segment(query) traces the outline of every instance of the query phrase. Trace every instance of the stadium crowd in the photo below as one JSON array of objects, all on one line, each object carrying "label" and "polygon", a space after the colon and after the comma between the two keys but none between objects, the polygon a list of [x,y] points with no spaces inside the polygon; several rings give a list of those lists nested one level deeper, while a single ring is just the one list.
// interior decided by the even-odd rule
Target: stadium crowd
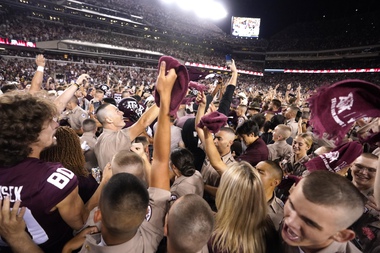
[{"label": "stadium crowd", "polygon": [[[380,151],[380,79],[377,73],[314,74],[266,73],[262,76],[239,74],[237,69],[258,70],[261,63],[243,62],[244,59],[257,60],[256,56],[235,58],[227,63],[224,56],[231,48],[221,50],[174,39],[153,40],[124,33],[118,28],[108,28],[100,22],[49,21],[26,12],[10,10],[1,16],[0,37],[36,41],[71,39],[160,52],[161,57],[146,53],[118,52],[86,46],[69,46],[71,50],[85,52],[89,54],[67,56],[57,53],[36,54],[36,51],[10,48],[1,54],[0,67],[0,252],[148,252],[183,252],[200,253],[215,252],[304,253],[357,252],[372,253],[380,252]],[[150,24],[212,40],[219,40],[232,46],[238,44],[210,24],[192,22],[191,17],[178,15],[146,0],[84,0],[89,4],[122,11],[127,15],[143,15]],[[315,30],[306,31],[310,24],[296,25],[268,42],[260,40],[255,43],[273,50],[307,50],[322,42],[313,36],[330,25],[324,33],[336,32],[330,23],[315,24]],[[210,71],[184,66],[185,61],[227,66],[229,71]],[[346,47],[361,44],[353,39],[351,45],[327,36],[331,43],[323,44],[330,48]],[[330,66],[313,62],[309,65],[315,69]],[[310,66],[296,61],[292,67],[305,68]],[[111,55],[103,58],[91,56],[93,52]],[[345,61],[337,62],[338,66],[345,67]],[[272,61],[268,67],[281,66]],[[300,39],[293,41],[292,32]],[[378,43],[377,36],[369,44]],[[275,43],[286,37],[285,43]],[[112,58],[114,52],[121,59]]]},{"label": "stadium crowd", "polygon": [[[316,250],[339,250],[343,252],[377,252],[380,242],[377,226],[373,226],[379,218],[377,176],[379,148],[376,142],[364,140],[380,130],[376,112],[363,119],[358,117],[342,135],[341,140],[325,135],[321,138],[315,130],[315,116],[328,117],[313,110],[324,105],[321,101],[310,103],[318,86],[301,84],[300,77],[293,74],[295,83],[284,83],[280,75],[266,76],[255,85],[245,76],[239,76],[234,62],[230,65],[231,75],[215,75],[206,79],[202,78],[189,83],[189,89],[186,93],[177,87],[187,87],[189,76],[185,70],[164,69],[180,62],[170,57],[162,57],[158,77],[157,70],[113,65],[78,64],[49,60],[38,54],[34,63],[29,60],[2,60],[3,79],[14,78],[18,83],[2,85],[0,100],[2,123],[0,143],[4,152],[1,159],[2,210],[0,234],[12,247],[0,247],[5,251],[24,252],[70,252],[81,248],[81,252],[134,249],[139,252],[144,247],[147,252],[173,252],[186,250],[190,252],[291,252],[299,247],[305,252]],[[25,167],[38,179],[49,178],[35,193],[33,183],[26,178]],[[38,198],[46,198],[45,191],[56,196],[42,208],[28,194],[37,194]],[[357,96],[359,87],[366,84],[349,81],[342,84]],[[62,73],[65,78],[64,82],[47,79],[49,73]],[[376,109],[376,103],[368,92],[364,97]],[[26,150],[11,156],[8,151],[21,148]],[[41,228],[33,231],[32,216]],[[360,106],[356,106],[352,113],[360,113]],[[245,206],[238,213],[235,206]],[[14,205],[13,211],[9,211],[10,202]],[[186,239],[189,235],[192,239],[190,245]],[[226,237],[226,232],[231,233],[234,237]],[[25,225],[32,235],[25,233]],[[340,111],[348,110],[341,104]],[[165,208],[171,203],[170,213]],[[25,139],[33,133],[34,139]],[[379,86],[370,87],[378,92]],[[22,127],[18,131],[8,129]],[[313,242],[317,236],[320,243]],[[15,177],[9,177],[11,170]],[[269,83],[259,85],[264,80]]]}]

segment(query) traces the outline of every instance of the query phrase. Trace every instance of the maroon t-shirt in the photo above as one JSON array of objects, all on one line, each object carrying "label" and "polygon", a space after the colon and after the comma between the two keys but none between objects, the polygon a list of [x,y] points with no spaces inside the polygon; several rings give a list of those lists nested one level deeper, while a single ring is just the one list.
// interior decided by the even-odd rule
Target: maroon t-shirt
[{"label": "maroon t-shirt", "polygon": [[[21,200],[21,206],[28,208],[24,216],[28,232],[36,243],[46,252],[60,252],[63,246],[72,236],[72,229],[64,222],[59,213],[58,209],[52,212],[49,211],[69,195],[78,185],[77,179],[73,172],[65,168],[59,163],[53,163],[45,162],[35,158],[27,158],[22,162],[12,167],[8,167],[0,168],[0,199],[8,195],[12,204],[17,200]],[[4,242],[0,238],[0,245],[5,246]]]},{"label": "maroon t-shirt", "polygon": [[240,162],[241,161],[245,161],[249,163],[253,166],[256,166],[259,162],[263,161],[268,160],[269,152],[267,146],[264,141],[260,138],[257,139],[257,140],[248,146],[244,153],[239,156],[237,160]]}]

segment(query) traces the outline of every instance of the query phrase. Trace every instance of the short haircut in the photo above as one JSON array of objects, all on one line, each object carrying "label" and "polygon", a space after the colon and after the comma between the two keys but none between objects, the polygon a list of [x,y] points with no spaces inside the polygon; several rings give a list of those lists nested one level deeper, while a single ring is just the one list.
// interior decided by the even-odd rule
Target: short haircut
[{"label": "short haircut", "polygon": [[247,135],[254,134],[255,136],[259,136],[259,127],[257,123],[251,119],[252,120],[246,120],[241,126],[237,128],[236,133],[238,135],[246,134]]},{"label": "short haircut", "polygon": [[140,156],[133,152],[128,150],[122,150],[117,153],[114,156],[111,162],[111,166],[113,174],[122,173],[129,173],[134,175],[138,178],[145,184],[147,185],[147,181],[144,161],[143,160]]},{"label": "short haircut", "polygon": [[176,148],[171,152],[170,156],[170,160],[175,167],[180,171],[183,176],[188,177],[192,176],[195,173],[196,169],[194,163],[194,157],[193,155],[188,149],[184,148]]},{"label": "short haircut", "polygon": [[96,125],[96,121],[94,119],[88,118],[89,119],[85,119],[82,123],[83,132],[91,132],[95,131],[97,127]]},{"label": "short haircut", "polygon": [[105,103],[103,104],[102,104],[97,108],[96,112],[96,116],[98,120],[101,124],[104,124],[106,122],[106,118],[107,114],[105,109],[111,104]]},{"label": "short haircut", "polygon": [[108,183],[103,188],[99,201],[99,208],[101,212],[102,226],[105,226],[111,236],[118,238],[128,233],[132,233],[137,230],[145,218],[145,217],[149,202],[149,195],[147,189],[137,177],[128,173],[119,173],[112,176]]},{"label": "short haircut", "polygon": [[51,100],[43,98],[22,92],[13,92],[11,93],[0,95],[0,161],[0,166],[12,166],[17,164],[29,156],[32,151],[31,146],[33,143],[38,142],[39,136],[45,124],[54,118],[58,114],[57,109]]},{"label": "short haircut", "polygon": [[378,156],[372,153],[364,152],[366,153],[361,153],[363,154],[359,155],[369,159],[373,159],[377,160],[378,158]]},{"label": "short haircut", "polygon": [[227,133],[230,138],[231,139],[228,139],[233,141],[235,138],[235,132],[232,128],[228,127],[223,127],[218,131],[222,131]]},{"label": "short haircut", "polygon": [[365,202],[363,195],[360,192],[350,181],[338,174],[327,171],[314,171],[303,179],[302,190],[304,195],[307,200],[315,204],[318,204],[326,207],[339,208],[347,211],[349,215],[343,216],[340,222],[342,227],[343,228],[347,228],[359,218],[363,214]]},{"label": "short haircut", "polygon": [[275,127],[279,129],[275,131],[282,136],[283,136],[284,141],[285,140],[290,137],[291,133],[291,129],[290,126],[288,126],[284,124],[280,124]]},{"label": "short haircut", "polygon": [[104,98],[103,101],[105,103],[112,104],[116,106],[117,106],[116,100],[113,98]]},{"label": "short haircut", "polygon": [[129,96],[130,92],[126,90],[122,91],[122,98]]},{"label": "short haircut", "polygon": [[293,105],[289,106],[289,108],[293,113],[297,113],[298,110],[299,112],[299,108],[297,106]]},{"label": "short haircut", "polygon": [[270,173],[276,180],[280,180],[280,182],[283,178],[283,171],[279,165],[279,164],[275,162],[270,160],[267,160],[263,162],[270,166]]},{"label": "short haircut", "polygon": [[137,136],[133,142],[136,143],[142,143],[144,147],[148,146],[149,144],[148,138],[145,136],[138,136],[138,138]]},{"label": "short haircut", "polygon": [[207,243],[213,230],[214,222],[214,217],[211,208],[203,198],[195,194],[189,194],[182,197],[175,202],[168,213],[168,239],[175,252],[192,253],[200,251]]},{"label": "short haircut", "polygon": [[69,103],[73,103],[77,105],[79,104],[79,102],[78,98],[74,95],[70,98]]},{"label": "short haircut", "polygon": [[271,101],[273,105],[277,107],[277,108],[281,108],[281,101],[277,99],[272,99]]}]

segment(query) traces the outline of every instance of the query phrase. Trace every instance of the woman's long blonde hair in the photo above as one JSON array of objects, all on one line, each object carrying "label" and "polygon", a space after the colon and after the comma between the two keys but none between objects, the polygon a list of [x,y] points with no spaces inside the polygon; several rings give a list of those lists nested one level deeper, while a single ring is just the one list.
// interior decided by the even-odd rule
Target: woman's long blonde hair
[{"label": "woman's long blonde hair", "polygon": [[216,225],[213,234],[213,247],[217,247],[219,251],[233,252],[256,252],[260,253],[265,252],[266,248],[265,241],[265,237],[267,214],[267,205],[261,180],[256,170],[248,162],[241,162],[239,163],[234,163],[228,170],[223,173],[216,197],[216,204],[218,211],[216,215]]}]

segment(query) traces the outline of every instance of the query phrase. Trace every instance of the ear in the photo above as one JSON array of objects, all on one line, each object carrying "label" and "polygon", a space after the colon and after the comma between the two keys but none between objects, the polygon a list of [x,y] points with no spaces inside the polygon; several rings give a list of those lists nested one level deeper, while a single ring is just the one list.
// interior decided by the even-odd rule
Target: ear
[{"label": "ear", "polygon": [[355,237],[355,232],[349,229],[345,229],[341,231],[340,231],[333,236],[332,239],[338,242],[346,242],[354,239]]},{"label": "ear", "polygon": [[95,223],[99,222],[100,220],[101,222],[101,212],[99,208],[98,207],[94,214],[94,218],[93,218]]},{"label": "ear", "polygon": [[113,120],[111,118],[107,117],[105,119],[108,124],[114,123],[113,122]]},{"label": "ear", "polygon": [[273,180],[272,181],[272,185],[273,183],[275,188],[276,187],[280,184],[281,180],[275,179]]}]

